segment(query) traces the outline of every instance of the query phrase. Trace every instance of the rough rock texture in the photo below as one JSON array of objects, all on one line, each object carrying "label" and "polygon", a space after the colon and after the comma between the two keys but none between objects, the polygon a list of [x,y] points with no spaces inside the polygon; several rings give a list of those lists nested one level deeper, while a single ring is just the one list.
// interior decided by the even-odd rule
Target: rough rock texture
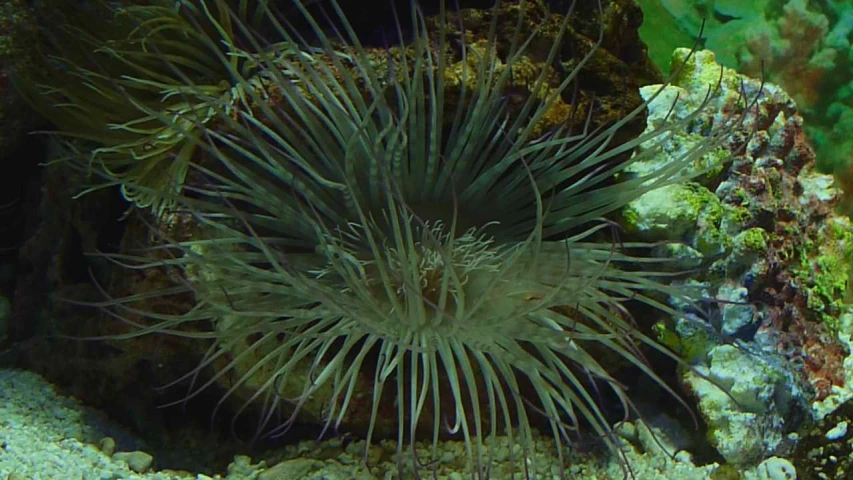
[{"label": "rough rock texture", "polygon": [[[661,330],[674,330],[679,338],[669,342],[697,367],[685,373],[686,386],[697,398],[713,443],[727,460],[738,465],[751,465],[767,455],[786,455],[794,440],[786,435],[850,396],[845,361],[850,352],[843,339],[849,338],[849,322],[841,321],[849,307],[845,303],[850,285],[848,275],[853,263],[853,228],[847,219],[833,213],[840,196],[828,176],[814,173],[814,154],[803,137],[803,123],[792,100],[779,87],[742,77],[727,69],[721,71],[711,52],[697,52],[677,76],[669,95],[658,98],[651,107],[649,124],[666,114],[679,118],[698,98],[679,88],[688,85],[720,83],[720,90],[712,94],[709,112],[748,111],[743,125],[724,148],[697,159],[697,169],[702,173],[690,187],[662,198],[653,192],[628,206],[623,214],[628,229],[641,239],[679,241],[682,248],[670,250],[683,257],[694,270],[684,288],[700,288],[710,300],[704,308],[696,308]],[[716,112],[698,117],[691,132],[665,140],[671,152],[690,149],[720,120]],[[764,399],[751,408],[735,401],[733,411],[720,416],[722,404],[739,398],[738,381],[730,382],[735,371],[742,377],[753,375],[751,396]],[[732,344],[749,356],[728,356],[724,363],[719,353]],[[694,375],[703,372],[719,385],[709,387]],[[687,50],[676,51],[674,65],[687,59]],[[773,444],[749,442],[750,433],[763,441],[775,437]],[[674,97],[685,104],[671,109]],[[784,396],[761,393],[786,391]],[[731,396],[720,397],[721,389]]]},{"label": "rough rock texture", "polygon": [[796,403],[799,392],[789,390],[790,376],[783,366],[770,362],[756,362],[753,356],[730,345],[721,345],[711,349],[708,355],[708,366],[700,365],[685,374],[684,381],[690,390],[699,399],[698,407],[708,426],[709,441],[725,460],[731,465],[754,465],[768,454],[781,451],[785,438],[787,417],[798,407]]},{"label": "rough rock texture", "polygon": [[804,434],[792,456],[793,460],[802,478],[820,480],[827,480],[849,478],[853,470],[853,426],[850,421],[853,417],[853,400],[848,400],[833,412],[822,419]]}]

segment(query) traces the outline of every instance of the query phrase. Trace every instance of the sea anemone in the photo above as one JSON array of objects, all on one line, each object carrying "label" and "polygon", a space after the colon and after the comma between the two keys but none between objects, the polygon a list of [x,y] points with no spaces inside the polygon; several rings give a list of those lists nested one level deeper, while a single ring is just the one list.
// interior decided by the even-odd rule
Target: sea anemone
[{"label": "sea anemone", "polygon": [[[484,17],[489,26],[485,40],[468,39],[463,11],[449,11],[441,0],[436,15],[424,15],[417,1],[389,35],[391,47],[365,46],[336,0],[330,0],[324,19],[310,3],[296,1],[286,17],[261,4],[265,33],[259,34],[221,0],[178,1],[168,15],[201,42],[183,52],[175,42],[151,44],[146,54],[157,58],[170,83],[120,77],[91,93],[114,92],[84,103],[101,112],[110,109],[119,93],[150,122],[179,140],[158,151],[157,161],[185,172],[178,190],[107,165],[103,171],[126,188],[163,207],[157,220],[165,245],[154,249],[159,258],[113,257],[141,268],[179,268],[185,282],[172,290],[109,300],[101,304],[125,320],[140,312],[152,320],[130,335],[156,332],[215,339],[215,344],[190,378],[214,366],[214,373],[194,385],[189,398],[217,382],[233,379],[224,397],[241,395],[245,406],[261,404],[263,413],[258,432],[284,435],[310,403],[318,403],[323,426],[337,429],[363,414],[368,445],[392,418],[402,471],[403,454],[425,435],[431,440],[433,459],[417,458],[419,466],[436,460],[439,438],[456,435],[464,440],[471,471],[479,478],[488,476],[491,459],[486,444],[501,434],[522,446],[522,457],[533,447],[534,426],[540,418],[559,447],[567,447],[574,430],[589,429],[618,455],[610,419],[590,386],[609,389],[627,414],[634,410],[630,396],[602,358],[610,356],[631,364],[675,396],[640,353],[641,345],[673,355],[642,331],[629,312],[637,305],[672,314],[663,297],[686,294],[666,284],[670,261],[646,255],[653,245],[621,244],[608,234],[616,228],[605,217],[653,188],[687,179],[698,159],[723,141],[737,122],[730,118],[694,149],[643,175],[625,175],[626,166],[657,154],[654,146],[631,155],[636,146],[688,125],[699,112],[622,144],[613,139],[645,110],[645,103],[609,125],[593,128],[589,122],[572,123],[572,91],[602,39],[574,63],[560,62],[562,40],[572,26],[572,8],[553,14],[542,1],[498,1]],[[139,307],[139,299],[192,291],[196,305],[181,315],[151,312]],[[213,90],[195,83],[195,52],[211,52],[230,84]],[[149,86],[166,100],[193,107],[158,106],[135,99],[137,85]],[[123,134],[136,128],[104,121],[99,129]],[[541,28],[557,29],[553,42],[541,50]],[[521,100],[515,93],[522,70],[528,72]],[[111,50],[118,58],[137,58],[126,51]],[[531,30],[530,18],[548,19]]]},{"label": "sea anemone", "polygon": [[[126,199],[141,207],[149,207],[160,213],[167,204],[164,194],[179,194],[197,143],[188,139],[217,115],[205,99],[211,96],[227,96],[230,92],[230,68],[240,68],[237,56],[222,65],[219,55],[222,46],[211,41],[211,37],[233,38],[230,20],[231,10],[223,2],[210,2],[212,10],[180,7],[180,2],[157,1],[117,8],[109,2],[95,0],[79,11],[68,9],[61,14],[70,17],[48,20],[57,24],[36,48],[46,64],[20,64],[18,74],[12,76],[14,86],[35,109],[56,126],[55,134],[78,141],[68,151],[67,164],[86,169],[95,183],[82,192],[119,184]],[[244,5],[238,11],[248,22],[251,10]],[[207,15],[216,19],[217,31],[211,31]],[[169,122],[163,122],[160,115],[171,115]],[[165,61],[180,69],[164,68]],[[190,23],[195,15],[202,15],[203,19]]]}]

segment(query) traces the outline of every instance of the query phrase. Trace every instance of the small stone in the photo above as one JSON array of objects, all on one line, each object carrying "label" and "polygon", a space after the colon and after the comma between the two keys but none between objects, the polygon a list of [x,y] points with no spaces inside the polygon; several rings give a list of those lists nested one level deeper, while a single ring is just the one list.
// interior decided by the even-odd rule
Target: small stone
[{"label": "small stone", "polygon": [[844,438],[847,433],[848,429],[848,421],[841,421],[833,428],[826,432],[825,437],[831,441],[835,441]]},{"label": "small stone", "polygon": [[674,459],[677,462],[687,464],[692,464],[693,458],[692,454],[685,450],[680,450],[675,454]]},{"label": "small stone", "polygon": [[156,475],[166,476],[166,478],[178,480],[179,479],[183,480],[187,478],[197,480],[214,480],[210,477],[206,476],[202,474],[196,474],[192,472],[185,470],[163,469],[158,471]]},{"label": "small stone", "polygon": [[112,457],[114,460],[118,460],[126,462],[131,470],[137,473],[146,473],[150,468],[153,462],[153,457],[148,453],[140,451],[134,451],[132,452],[121,452],[115,453]]},{"label": "small stone", "polygon": [[720,308],[722,316],[722,324],[721,326],[723,333],[729,336],[734,336],[753,325],[755,318],[754,306],[749,303],[748,291],[746,288],[727,284],[722,285],[717,295],[717,299],[723,302]]},{"label": "small stone", "polygon": [[615,428],[616,434],[628,441],[629,443],[636,444],[638,440],[638,432],[636,427],[633,423],[629,422],[620,422]]},{"label": "small stone", "polygon": [[104,437],[98,442],[98,446],[99,450],[109,457],[111,457],[115,452],[116,445],[114,439],[110,437]]},{"label": "small stone", "polygon": [[797,480],[797,475],[796,469],[792,463],[785,459],[777,457],[772,457],[763,461],[757,468],[758,478],[761,480]]},{"label": "small stone", "polygon": [[258,465],[253,465],[251,457],[244,455],[236,455],[233,461],[227,466],[228,477],[243,478],[254,478],[257,474],[256,472],[266,467],[266,461],[261,461]]},{"label": "small stone", "polygon": [[258,476],[258,480],[291,480],[301,478],[307,478],[308,474],[317,469],[322,467],[322,463],[313,459],[301,458],[282,462],[262,472]]}]

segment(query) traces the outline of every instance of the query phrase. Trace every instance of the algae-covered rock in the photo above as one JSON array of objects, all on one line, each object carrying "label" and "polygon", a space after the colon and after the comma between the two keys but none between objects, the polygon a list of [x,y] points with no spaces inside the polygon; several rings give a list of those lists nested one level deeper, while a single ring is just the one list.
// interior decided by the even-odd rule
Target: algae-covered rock
[{"label": "algae-covered rock", "polygon": [[656,189],[645,194],[626,207],[623,213],[624,225],[630,232],[635,232],[643,238],[648,240],[671,239],[682,239],[689,233],[695,231],[701,214],[707,209],[712,209],[720,203],[713,194],[699,185],[683,184],[675,184]]},{"label": "algae-covered rock", "polygon": [[721,345],[710,349],[708,366],[699,366],[685,374],[685,383],[698,399],[698,407],[708,426],[708,439],[727,462],[737,465],[751,465],[779,450],[785,440],[785,433],[791,429],[791,420],[802,416],[795,411],[802,410],[803,393],[790,390],[790,372],[786,371],[779,360],[763,359],[730,345]]},{"label": "algae-covered rock", "polygon": [[794,465],[787,459],[778,457],[770,457],[757,466],[754,471],[748,471],[745,476],[746,480],[796,480],[798,477],[798,471]]},{"label": "algae-covered rock", "polygon": [[[707,102],[723,111],[748,111],[740,132],[712,155],[697,156],[692,174],[699,174],[690,196],[671,186],[651,193],[627,206],[622,217],[628,231],[645,241],[678,241],[685,247],[664,249],[677,256],[692,251],[693,268],[682,285],[685,289],[698,286],[707,291],[708,304],[691,309],[671,322],[662,321],[657,327],[658,335],[694,366],[692,374],[685,368],[685,380],[708,424],[710,441],[731,464],[743,467],[756,464],[764,455],[783,455],[794,441],[786,435],[811,417],[822,415],[850,397],[850,370],[853,366],[848,343],[853,328],[842,320],[849,309],[853,244],[850,221],[834,213],[841,194],[828,176],[815,172],[815,155],[805,140],[802,120],[793,101],[779,86],[750,79],[718,66],[712,53],[681,50],[672,57],[684,64],[671,87],[650,104],[649,124],[664,118],[681,118],[696,102]],[[721,120],[714,115],[693,117],[689,132],[660,139],[664,152],[683,153],[699,143]],[[691,96],[678,88],[682,85],[711,85],[707,96]],[[768,391],[791,393],[784,401]],[[668,153],[653,161],[665,165]],[[720,382],[706,382],[697,371]],[[744,356],[727,347],[736,343]],[[638,172],[653,167],[637,164]],[[750,389],[749,399],[737,398]],[[737,377],[751,380],[739,386]],[[754,408],[741,408],[743,402]]]},{"label": "algae-covered rock", "polygon": [[726,282],[719,290],[717,294],[717,300],[721,300],[720,311],[720,329],[723,335],[730,336],[735,336],[747,329],[753,329],[756,318],[755,310],[748,302],[748,289],[741,286],[735,286]]}]

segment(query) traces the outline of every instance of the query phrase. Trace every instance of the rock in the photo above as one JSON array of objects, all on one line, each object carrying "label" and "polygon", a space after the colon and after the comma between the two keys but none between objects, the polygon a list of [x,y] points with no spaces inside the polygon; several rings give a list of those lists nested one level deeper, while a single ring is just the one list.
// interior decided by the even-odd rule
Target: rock
[{"label": "rock", "polygon": [[140,451],[135,451],[131,452],[117,452],[112,457],[112,459],[126,462],[131,470],[137,473],[144,473],[148,472],[152,465],[153,461],[153,457],[148,453]]},{"label": "rock", "polygon": [[268,469],[261,472],[258,476],[258,480],[288,480],[300,478],[307,478],[309,473],[323,466],[323,462],[312,459],[295,459],[282,462]]},{"label": "rock", "polygon": [[772,457],[763,461],[756,469],[754,478],[757,480],[797,480],[797,471],[793,464],[787,459],[776,457]]},{"label": "rock", "polygon": [[721,345],[710,349],[708,364],[696,367],[684,375],[684,381],[697,398],[699,410],[708,425],[708,435],[712,444],[728,463],[734,465],[748,465],[776,452],[785,445],[783,432],[791,429],[791,423],[802,417],[802,412],[805,408],[805,395],[793,381],[793,375],[783,367],[784,363],[769,356],[761,358],[730,345]]},{"label": "rock", "polygon": [[848,400],[832,412],[817,422],[803,435],[791,456],[797,471],[803,479],[834,479],[849,478],[853,468],[853,428],[849,428],[850,419],[853,418],[853,400]]},{"label": "rock", "polygon": [[721,330],[723,334],[730,336],[734,336],[753,325],[755,318],[755,307],[749,303],[748,296],[748,288],[735,286],[730,283],[726,283],[718,290],[717,299],[722,301],[720,308],[722,320]]},{"label": "rock", "polygon": [[115,440],[110,437],[105,437],[98,442],[98,447],[104,454],[108,456],[112,456],[115,452],[116,447]]}]

